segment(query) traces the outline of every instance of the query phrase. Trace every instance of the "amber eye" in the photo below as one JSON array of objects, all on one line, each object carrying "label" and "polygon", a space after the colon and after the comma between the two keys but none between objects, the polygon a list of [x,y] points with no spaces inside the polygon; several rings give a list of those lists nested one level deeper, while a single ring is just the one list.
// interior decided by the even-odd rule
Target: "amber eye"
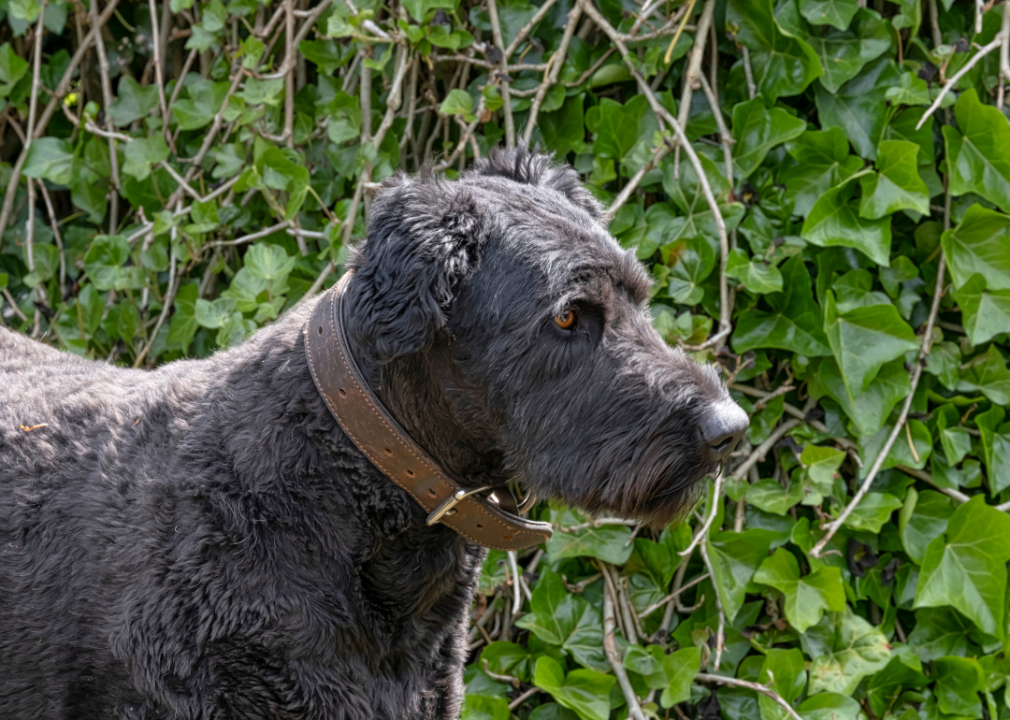
[{"label": "amber eye", "polygon": [[570,307],[561,314],[554,317],[554,321],[557,325],[559,327],[563,329],[570,329],[575,324],[576,316],[573,310]]}]

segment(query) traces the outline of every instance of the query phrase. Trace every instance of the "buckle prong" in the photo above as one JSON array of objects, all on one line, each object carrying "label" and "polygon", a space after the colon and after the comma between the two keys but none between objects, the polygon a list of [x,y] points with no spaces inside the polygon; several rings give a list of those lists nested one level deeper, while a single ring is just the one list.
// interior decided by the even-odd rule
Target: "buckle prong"
[{"label": "buckle prong", "polygon": [[437,523],[456,505],[465,498],[474,494],[489,490],[492,486],[484,486],[479,488],[468,490],[459,488],[428,515],[426,523],[429,527]]}]

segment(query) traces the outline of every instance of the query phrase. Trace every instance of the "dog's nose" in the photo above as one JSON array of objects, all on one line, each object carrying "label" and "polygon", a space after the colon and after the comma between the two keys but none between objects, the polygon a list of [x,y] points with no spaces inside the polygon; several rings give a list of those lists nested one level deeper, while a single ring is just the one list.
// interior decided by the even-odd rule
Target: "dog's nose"
[{"label": "dog's nose", "polygon": [[745,411],[738,405],[730,400],[719,401],[712,409],[708,417],[701,425],[701,431],[705,452],[711,461],[718,462],[725,460],[745,433],[749,425],[749,418]]}]

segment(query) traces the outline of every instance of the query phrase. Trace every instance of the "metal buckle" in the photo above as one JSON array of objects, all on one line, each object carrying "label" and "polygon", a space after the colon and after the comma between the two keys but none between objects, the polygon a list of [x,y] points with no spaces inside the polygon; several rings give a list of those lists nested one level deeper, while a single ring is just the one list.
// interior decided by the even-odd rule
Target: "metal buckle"
[{"label": "metal buckle", "polygon": [[522,514],[528,511],[537,501],[537,494],[530,490],[518,505],[518,512]]},{"label": "metal buckle", "polygon": [[468,496],[491,489],[491,486],[484,486],[471,490],[457,489],[453,494],[428,515],[426,523],[429,526],[436,524],[445,516],[451,512],[455,505]]}]

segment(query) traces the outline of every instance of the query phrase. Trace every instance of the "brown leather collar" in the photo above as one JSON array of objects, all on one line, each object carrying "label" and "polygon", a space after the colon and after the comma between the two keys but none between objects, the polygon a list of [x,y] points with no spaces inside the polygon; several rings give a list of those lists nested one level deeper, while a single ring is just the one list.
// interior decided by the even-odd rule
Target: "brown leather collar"
[{"label": "brown leather collar", "polygon": [[307,357],[314,382],[342,429],[374,466],[413,497],[429,513],[428,524],[443,523],[470,541],[482,546],[503,550],[518,550],[542,543],[551,537],[552,528],[549,523],[527,520],[503,509],[500,504],[482,496],[490,488],[468,489],[449,477],[428,454],[415,443],[384,407],[365,382],[350,352],[342,321],[343,290],[350,272],[319,300],[308,323],[303,330]]}]

